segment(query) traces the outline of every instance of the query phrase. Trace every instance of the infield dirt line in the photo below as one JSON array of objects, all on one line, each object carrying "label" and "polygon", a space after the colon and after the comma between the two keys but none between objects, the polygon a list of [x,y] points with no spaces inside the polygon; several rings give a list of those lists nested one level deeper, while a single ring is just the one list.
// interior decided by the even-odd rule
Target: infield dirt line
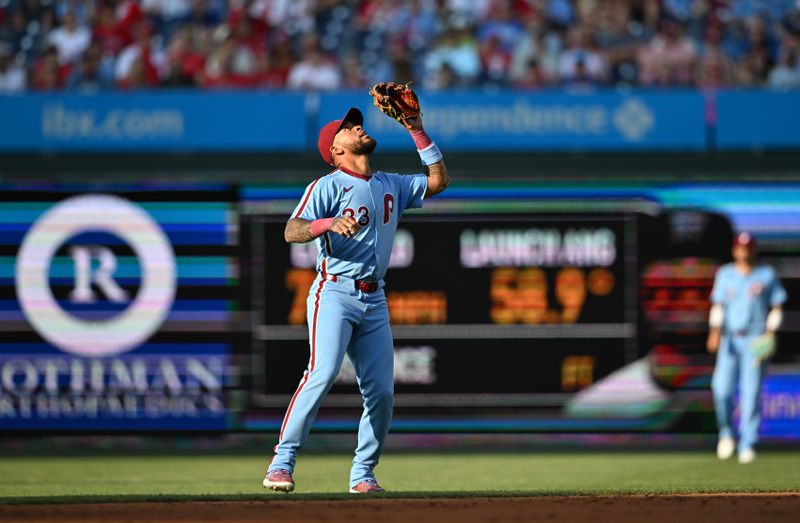
[{"label": "infield dirt line", "polygon": [[772,523],[795,522],[800,511],[800,493],[783,493],[735,494],[520,497],[480,497],[470,498],[317,500],[297,501],[283,500],[276,496],[267,496],[261,501],[217,501],[153,502],[46,505],[0,505],[0,520],[27,522],[125,522],[170,523],[196,521],[217,521],[303,523],[331,522],[364,523],[400,523],[485,522],[572,521],[673,523],[702,517],[703,523],[757,522],[766,521]]}]

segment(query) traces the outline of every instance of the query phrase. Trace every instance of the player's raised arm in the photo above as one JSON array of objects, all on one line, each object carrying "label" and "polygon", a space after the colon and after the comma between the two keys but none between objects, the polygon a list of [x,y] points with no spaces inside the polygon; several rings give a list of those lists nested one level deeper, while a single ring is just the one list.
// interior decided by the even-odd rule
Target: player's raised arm
[{"label": "player's raised arm", "polygon": [[427,188],[423,198],[427,198],[443,192],[450,182],[449,174],[437,145],[432,141],[423,128],[420,106],[416,93],[410,88],[410,84],[404,85],[400,84],[382,82],[372,87],[369,93],[373,97],[375,105],[383,112],[403,125],[410,133],[424,166],[427,179]]},{"label": "player's raised arm", "polygon": [[442,155],[437,146],[430,138],[425,131],[422,124],[422,115],[412,118],[408,118],[405,124],[411,135],[417,148],[419,154],[425,166],[425,173],[427,177],[427,189],[424,198],[428,198],[444,191],[449,184],[450,180],[449,174]]}]

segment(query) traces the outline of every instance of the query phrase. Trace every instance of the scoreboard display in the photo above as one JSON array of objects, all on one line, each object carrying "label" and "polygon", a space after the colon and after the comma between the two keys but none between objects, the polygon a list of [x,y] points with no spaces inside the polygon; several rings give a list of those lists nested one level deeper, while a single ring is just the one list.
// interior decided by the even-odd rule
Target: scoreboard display
[{"label": "scoreboard display", "polygon": [[[585,387],[636,358],[637,261],[636,242],[638,216],[634,213],[558,214],[407,214],[400,223],[385,282],[395,345],[396,426],[401,430],[404,417],[440,419],[464,406],[473,414],[506,409],[559,407],[565,396]],[[255,317],[252,398],[261,415],[259,428],[270,429],[279,419],[308,362],[306,298],[316,274],[317,244],[286,244],[283,237],[286,216],[251,216],[248,239],[253,266],[246,270],[252,278],[249,287]],[[360,405],[353,368],[347,360],[324,405],[322,419],[337,418],[337,409],[357,409]]]},{"label": "scoreboard display", "polygon": [[[283,228],[295,199],[295,190],[244,188],[228,184],[25,184],[6,184],[0,214],[0,329],[5,335],[0,347],[0,431],[277,431],[309,359],[306,302],[319,254],[315,243],[286,245]],[[395,432],[565,432],[654,431],[713,432],[713,412],[708,389],[713,360],[705,351],[709,292],[717,266],[729,259],[732,231],[728,217],[701,209],[682,209],[622,202],[437,199],[424,209],[405,214],[397,232],[385,286],[395,345]],[[315,423],[315,431],[356,431],[362,406],[353,367],[346,359]],[[775,364],[765,382],[764,435],[796,434],[796,415],[784,410],[787,395],[796,395],[796,370]],[[792,300],[796,260],[764,245],[764,255],[786,280]],[[782,362],[796,356],[797,330],[790,324],[780,334]]]},{"label": "scoreboard display", "polygon": [[[398,230],[386,282],[386,290],[393,325],[455,325],[624,324],[624,217],[529,217],[513,220],[506,216],[467,218],[463,216],[438,217],[434,220],[421,218],[405,219]],[[264,312],[264,325],[305,325],[305,302],[311,283],[316,276],[317,243],[284,245],[282,222],[267,228],[267,250],[270,254],[265,275],[269,305]]]}]

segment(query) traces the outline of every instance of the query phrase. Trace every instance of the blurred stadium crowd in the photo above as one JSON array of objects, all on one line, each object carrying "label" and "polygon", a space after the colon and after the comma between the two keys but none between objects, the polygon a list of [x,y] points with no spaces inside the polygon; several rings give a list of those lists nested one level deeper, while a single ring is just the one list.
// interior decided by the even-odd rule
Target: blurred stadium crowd
[{"label": "blurred stadium crowd", "polygon": [[318,90],[360,88],[385,80],[410,81],[429,89],[468,87],[536,89],[558,86],[588,90],[597,86],[651,86],[721,88],[739,86],[800,87],[800,0],[216,0],[0,0],[0,92],[71,90],[84,91],[148,89],[174,87],[292,89]]}]

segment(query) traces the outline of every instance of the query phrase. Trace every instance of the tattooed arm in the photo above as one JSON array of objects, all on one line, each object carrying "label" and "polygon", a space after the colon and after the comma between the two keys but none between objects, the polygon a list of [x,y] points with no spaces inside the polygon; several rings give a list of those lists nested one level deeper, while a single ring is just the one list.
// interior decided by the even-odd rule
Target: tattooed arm
[{"label": "tattooed arm", "polygon": [[428,179],[428,186],[424,198],[428,198],[444,191],[450,183],[450,177],[446,166],[443,160],[426,167],[425,172]]},{"label": "tattooed arm", "polygon": [[314,239],[314,236],[311,232],[311,225],[312,221],[299,218],[292,218],[287,222],[284,235],[287,243],[306,243]]}]

